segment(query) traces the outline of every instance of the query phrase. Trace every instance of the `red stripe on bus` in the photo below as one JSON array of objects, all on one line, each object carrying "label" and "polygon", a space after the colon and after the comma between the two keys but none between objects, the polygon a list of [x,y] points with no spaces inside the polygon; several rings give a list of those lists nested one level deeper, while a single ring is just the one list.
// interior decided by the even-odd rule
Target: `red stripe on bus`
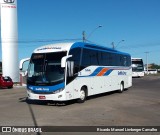
[{"label": "red stripe on bus", "polygon": [[98,76],[102,76],[107,72],[108,68],[104,68],[96,75]]}]

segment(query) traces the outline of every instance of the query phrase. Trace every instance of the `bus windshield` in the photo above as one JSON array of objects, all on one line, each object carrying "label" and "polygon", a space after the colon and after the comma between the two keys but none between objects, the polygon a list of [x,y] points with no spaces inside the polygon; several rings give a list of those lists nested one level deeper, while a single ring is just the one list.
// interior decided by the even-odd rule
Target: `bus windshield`
[{"label": "bus windshield", "polygon": [[29,66],[28,71],[27,83],[31,85],[39,85],[43,86],[54,85],[64,82],[64,68],[61,68],[61,61],[62,57],[66,56],[67,53],[65,52],[55,52],[53,53],[36,53],[32,54],[32,55]]},{"label": "bus windshield", "polygon": [[132,71],[135,72],[140,72],[144,71],[143,61],[141,59],[135,60],[137,59],[133,60],[132,61]]},{"label": "bus windshield", "polygon": [[144,71],[144,68],[142,66],[138,66],[136,67],[132,67],[132,71],[135,72],[140,72]]}]

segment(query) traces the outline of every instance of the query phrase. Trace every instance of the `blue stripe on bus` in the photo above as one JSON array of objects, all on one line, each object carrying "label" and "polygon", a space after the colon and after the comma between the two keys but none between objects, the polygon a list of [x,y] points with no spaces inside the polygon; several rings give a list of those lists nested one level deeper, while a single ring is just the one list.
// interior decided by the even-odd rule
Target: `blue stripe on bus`
[{"label": "blue stripe on bus", "polygon": [[57,90],[61,89],[65,87],[65,83],[61,83],[53,86],[35,86],[29,85],[28,84],[27,89],[37,92],[53,92]]},{"label": "blue stripe on bus", "polygon": [[[128,70],[132,67],[123,68],[125,67],[120,67],[116,68],[114,67],[109,69],[106,71],[107,72],[103,74],[103,76],[107,76],[114,70]],[[99,67],[95,69],[92,74],[84,76],[77,76],[80,77],[86,77],[97,76],[98,72],[99,74],[103,68],[105,68],[105,67],[104,67]],[[106,69],[107,68],[108,68],[107,66]]]},{"label": "blue stripe on bus", "polygon": [[103,68],[104,67],[99,67],[90,75],[88,76],[96,76]]},{"label": "blue stripe on bus", "polygon": [[[101,67],[97,68],[91,75],[88,76],[95,76],[105,67]],[[102,76],[106,76],[110,74],[114,69],[110,69],[108,70],[107,70],[105,74]]]}]

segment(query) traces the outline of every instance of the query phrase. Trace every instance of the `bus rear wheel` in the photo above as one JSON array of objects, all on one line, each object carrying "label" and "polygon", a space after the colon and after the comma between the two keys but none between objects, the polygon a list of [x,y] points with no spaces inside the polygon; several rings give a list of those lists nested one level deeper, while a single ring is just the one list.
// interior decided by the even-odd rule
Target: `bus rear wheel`
[{"label": "bus rear wheel", "polygon": [[82,89],[80,91],[80,96],[78,100],[78,103],[84,103],[86,99],[86,90],[83,86]]}]

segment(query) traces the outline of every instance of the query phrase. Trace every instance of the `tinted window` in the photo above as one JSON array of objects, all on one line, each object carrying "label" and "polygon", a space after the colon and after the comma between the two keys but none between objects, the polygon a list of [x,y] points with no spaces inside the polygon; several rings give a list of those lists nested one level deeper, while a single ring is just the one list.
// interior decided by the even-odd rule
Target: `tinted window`
[{"label": "tinted window", "polygon": [[73,48],[75,49],[71,49],[69,53],[69,55],[72,55],[72,57],[68,60],[73,61],[74,61],[74,68],[75,66],[74,72],[77,73],[78,73],[79,69],[80,62],[81,52],[81,48]]},{"label": "tinted window", "polygon": [[101,63],[102,63],[100,58],[102,57],[100,52],[99,52],[95,50],[83,49],[82,59],[81,68],[82,69],[88,66],[92,66],[90,65],[94,66],[101,65]]},{"label": "tinted window", "polygon": [[120,54],[109,52],[94,50],[86,49],[87,48],[83,49],[82,60],[81,66],[81,70],[85,68],[85,67],[92,66],[130,66],[131,64],[131,57],[127,55]]},{"label": "tinted window", "polygon": [[[68,74],[67,75],[67,82],[66,80],[67,84],[73,81],[78,74],[78,73],[80,69],[80,64],[81,52],[81,48],[73,48],[75,49],[71,49],[69,53],[69,55],[72,55],[72,57],[68,59],[68,61],[73,62],[74,62],[74,69],[73,74],[75,75],[71,76]],[[67,71],[69,70],[68,68]]]}]

